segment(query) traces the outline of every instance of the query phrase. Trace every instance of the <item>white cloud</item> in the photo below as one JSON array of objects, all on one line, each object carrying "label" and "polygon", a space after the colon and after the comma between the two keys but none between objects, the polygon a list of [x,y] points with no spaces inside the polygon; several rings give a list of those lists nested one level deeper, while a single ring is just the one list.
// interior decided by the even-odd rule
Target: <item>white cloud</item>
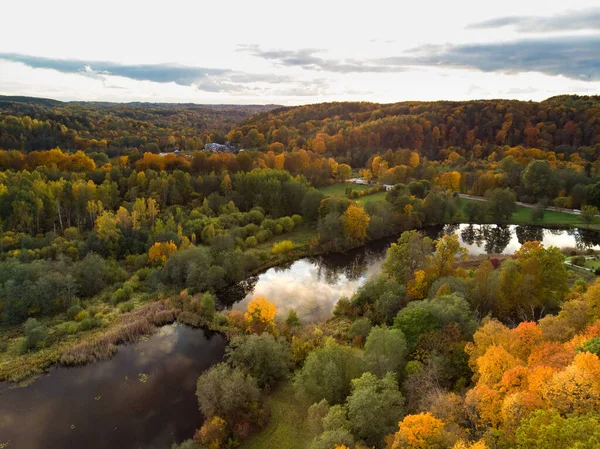
[{"label": "white cloud", "polygon": [[[30,2],[10,2],[2,7],[4,17],[27,17],[27,25],[21,20],[7,20],[3,25],[3,35],[12,37],[0,40],[0,53],[40,57],[53,61],[84,61],[79,73],[61,71],[0,60],[0,93],[42,96],[66,100],[157,101],[212,103],[269,103],[294,104],[336,100],[361,100],[387,102],[410,100],[497,98],[541,99],[560,93],[600,94],[600,75],[593,70],[600,65],[600,55],[585,54],[573,45],[573,52],[584,57],[588,79],[573,79],[573,73],[557,70],[546,60],[543,67],[524,65],[500,74],[496,69],[522,48],[514,43],[528,39],[549,39],[574,34],[598,39],[591,17],[600,13],[596,0],[578,0],[576,10],[555,2],[505,0],[501,12],[492,13],[486,4],[472,0],[459,2],[397,2],[376,0],[357,8],[345,2],[313,0],[286,6],[273,0],[258,0],[254,2],[200,2],[173,0],[167,3],[113,0],[94,4],[65,0],[50,2],[37,0]],[[392,64],[393,58],[404,58],[409,49],[437,46],[438,51],[422,64]],[[589,29],[583,35],[571,26],[552,31],[561,17],[579,17]],[[474,55],[464,51],[473,47],[492,51],[489,55],[473,61]],[[506,49],[505,60],[495,65],[490,63],[497,48]],[[265,54],[239,50],[241,45],[253,45]],[[527,23],[538,25],[536,34],[522,27]],[[135,72],[140,68],[155,67],[152,74]],[[439,53],[439,48],[452,49],[452,53]],[[436,65],[436,59],[441,59],[445,67]],[[497,26],[508,22],[514,26]]]}]

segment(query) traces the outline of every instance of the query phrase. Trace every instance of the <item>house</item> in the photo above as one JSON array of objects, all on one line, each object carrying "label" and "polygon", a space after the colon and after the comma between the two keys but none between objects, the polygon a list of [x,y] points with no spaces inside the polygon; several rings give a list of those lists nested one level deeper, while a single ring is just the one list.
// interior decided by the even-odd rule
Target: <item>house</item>
[{"label": "house", "polygon": [[232,153],[237,153],[238,151],[236,147],[229,142],[224,143],[226,144],[213,143],[209,143],[205,144],[205,151],[209,151],[217,153],[225,153],[223,152]]},{"label": "house", "polygon": [[381,185],[383,186],[386,191],[389,191],[393,190],[394,186],[392,185],[386,184]]}]

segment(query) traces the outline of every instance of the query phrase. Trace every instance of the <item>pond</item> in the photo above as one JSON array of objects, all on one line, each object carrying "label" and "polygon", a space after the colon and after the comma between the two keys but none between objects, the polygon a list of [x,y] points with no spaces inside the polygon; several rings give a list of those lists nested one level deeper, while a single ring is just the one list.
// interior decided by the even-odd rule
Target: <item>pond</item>
[{"label": "pond", "polygon": [[220,335],[179,325],[162,327],[145,341],[121,347],[112,359],[74,368],[54,367],[49,373],[24,388],[13,388],[8,384],[0,384],[0,448],[5,443],[7,449],[64,449],[68,448],[103,449],[169,449],[171,444],[191,437],[202,422],[195,393],[197,377],[205,370],[222,359],[227,341]]},{"label": "pond", "polygon": [[[362,248],[343,254],[328,254],[321,256],[301,259],[288,265],[269,269],[255,277],[247,280],[243,283],[220,293],[219,297],[226,306],[236,310],[245,310],[251,299],[257,296],[264,296],[276,305],[279,316],[286,316],[290,309],[294,308],[303,322],[318,322],[328,318],[340,297],[349,297],[372,275],[380,272],[387,249],[391,243],[397,240],[398,236],[369,244]],[[600,249],[600,232],[580,229],[559,230],[530,226],[472,225],[462,224],[427,228],[423,232],[435,240],[444,234],[457,233],[461,243],[472,255],[487,254],[512,254],[526,241],[540,240],[546,246],[556,246],[560,248],[590,248]]]}]

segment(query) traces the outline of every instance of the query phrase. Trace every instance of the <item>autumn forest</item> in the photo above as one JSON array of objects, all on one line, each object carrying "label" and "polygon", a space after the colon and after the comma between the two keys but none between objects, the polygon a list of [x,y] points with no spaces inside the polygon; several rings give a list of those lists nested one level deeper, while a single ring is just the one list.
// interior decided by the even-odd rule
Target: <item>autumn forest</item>
[{"label": "autumn forest", "polygon": [[[202,370],[195,385],[198,417],[195,433],[168,442],[175,449],[283,448],[288,449],[470,449],[597,448],[600,444],[600,284],[595,245],[560,248],[525,236],[514,253],[471,254],[453,230],[432,239],[430,229],[458,229],[458,225],[525,226],[534,237],[538,227],[596,234],[600,231],[600,96],[562,95],[542,101],[491,100],[388,103],[340,102],[289,107],[142,103],[63,102],[37,98],[0,96],[0,379],[7,385],[30,381],[55,368],[94,366],[169,326],[186,326],[223,336],[227,343],[220,361]],[[330,254],[343,254],[389,238],[384,260],[347,295],[339,296],[327,320],[309,321],[289,307],[284,315],[270,298],[251,294],[256,277],[273,267],[287,269],[293,262]],[[243,311],[234,304],[247,298]],[[5,447],[0,424],[0,447]]]}]

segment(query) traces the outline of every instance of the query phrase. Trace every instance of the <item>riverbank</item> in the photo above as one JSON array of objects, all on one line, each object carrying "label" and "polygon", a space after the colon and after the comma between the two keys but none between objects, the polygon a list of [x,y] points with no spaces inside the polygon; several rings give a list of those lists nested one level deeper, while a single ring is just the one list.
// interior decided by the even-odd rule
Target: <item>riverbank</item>
[{"label": "riverbank", "polygon": [[[148,305],[179,295],[179,291],[174,289],[151,295],[143,294],[132,301],[133,311],[123,313],[120,307],[103,302],[99,299],[91,301],[91,305],[102,315],[103,327],[82,331],[78,331],[74,334],[58,334],[69,321],[65,314],[39,320],[50,328],[51,336],[56,336],[51,345],[38,351],[21,354],[17,351],[17,342],[23,335],[22,326],[3,329],[4,340],[9,342],[0,353],[0,380],[8,380],[18,382],[44,373],[54,364],[60,362],[63,355],[70,352],[73,347],[103,339],[106,334],[110,336],[100,345],[102,349],[90,351],[98,357],[103,350],[107,354],[101,357],[110,357],[118,343],[113,330],[129,320],[137,310]],[[249,274],[252,276],[258,275],[273,267],[284,266],[302,258],[323,255],[329,251],[317,244],[318,231],[307,223],[290,232],[279,236],[256,247],[268,253],[268,259]],[[548,217],[543,223],[526,221],[523,214],[517,211],[514,216],[518,218],[502,224],[515,224],[551,227],[574,227],[567,223],[558,221],[554,222],[549,221],[552,216]],[[295,247],[288,253],[275,255],[270,251],[274,244],[284,240],[291,240]],[[137,334],[143,333],[145,327],[140,325]],[[383,240],[395,236],[397,231],[382,239]],[[461,199],[463,209],[468,201]],[[457,224],[448,219],[446,224]],[[121,342],[129,342],[128,337]]]}]

